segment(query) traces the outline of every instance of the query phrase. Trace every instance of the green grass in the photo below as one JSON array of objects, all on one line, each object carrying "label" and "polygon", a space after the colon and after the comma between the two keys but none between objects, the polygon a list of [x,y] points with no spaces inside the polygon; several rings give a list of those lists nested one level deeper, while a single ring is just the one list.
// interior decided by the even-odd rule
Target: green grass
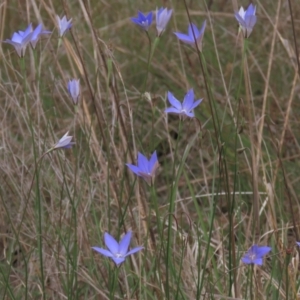
[{"label": "green grass", "polygon": [[[11,46],[2,42],[0,66],[1,133],[0,156],[0,295],[2,299],[270,299],[298,299],[300,282],[298,274],[299,254],[295,241],[299,240],[299,117],[299,80],[293,30],[299,41],[299,7],[293,2],[294,27],[287,3],[279,0],[256,1],[258,20],[244,50],[244,40],[233,14],[237,7],[249,5],[247,1],[188,1],[187,6],[191,20],[199,27],[206,18],[207,23],[201,56],[193,48],[179,42],[173,32],[186,32],[189,20],[184,1],[174,1],[164,4],[175,11],[166,30],[157,43],[148,69],[149,43],[147,35],[129,20],[139,11],[148,12],[161,6],[162,2],[120,1],[77,1],[65,0],[21,1],[11,0],[1,4],[1,41],[11,37],[14,31],[23,30],[32,22],[35,27],[42,20],[45,28],[54,32],[49,36],[44,36],[34,52],[29,46],[22,62]],[[119,240],[129,229],[134,233],[130,246],[145,246],[142,251],[130,257],[118,268],[107,258],[92,250],[92,246],[104,247],[103,234],[108,232]],[[204,98],[195,111],[196,118],[180,120],[177,116],[164,114],[164,110],[169,104],[166,97],[168,90],[181,101],[189,88],[194,88],[196,99]],[[160,165],[153,187],[132,174],[125,163],[135,163],[138,151],[148,156],[157,150]],[[273,248],[261,267],[252,267],[241,263],[241,258],[252,244],[267,245]],[[74,109],[66,87],[68,79],[80,78],[81,92],[78,110]],[[66,33],[60,45],[55,20],[55,14],[73,19],[72,31]],[[68,130],[77,144],[71,149],[58,149],[45,154]],[[156,35],[154,23],[148,33],[153,47]]]}]

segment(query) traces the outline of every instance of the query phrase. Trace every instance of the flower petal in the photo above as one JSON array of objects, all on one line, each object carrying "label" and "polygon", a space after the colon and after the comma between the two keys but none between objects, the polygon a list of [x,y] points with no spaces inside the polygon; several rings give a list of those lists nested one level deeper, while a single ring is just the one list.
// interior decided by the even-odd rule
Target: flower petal
[{"label": "flower petal", "polygon": [[137,247],[133,249],[132,249],[128,252],[127,253],[125,256],[126,257],[135,253],[145,248],[141,246],[139,246]]},{"label": "flower petal", "polygon": [[194,39],[187,35],[182,33],[176,32],[173,33],[177,36],[177,38],[183,42],[191,45],[195,44],[195,43]]},{"label": "flower petal", "polygon": [[125,260],[125,258],[123,257],[112,257],[112,259],[117,266],[124,262]]},{"label": "flower petal", "polygon": [[104,237],[104,241],[106,246],[110,251],[114,256],[117,252],[118,254],[119,247],[119,243],[109,234],[105,232]]},{"label": "flower petal", "polygon": [[253,264],[260,265],[264,264],[263,263],[263,259],[261,258],[257,258],[253,260]]},{"label": "flower petal", "polygon": [[175,98],[171,92],[168,92],[168,99],[171,105],[177,109],[180,110],[182,110],[182,104]]},{"label": "flower petal", "polygon": [[200,33],[196,25],[192,23],[188,26],[188,33],[189,37],[193,40],[197,40],[198,36],[199,38]]},{"label": "flower petal", "polygon": [[198,39],[199,37],[203,38],[204,33],[206,26],[206,22],[207,24],[206,19],[203,23],[201,28],[199,32],[199,36]]},{"label": "flower petal", "polygon": [[93,249],[99,253],[107,257],[112,258],[113,256],[113,254],[109,251],[105,249],[97,247],[92,247],[92,249]]},{"label": "flower petal", "polygon": [[127,168],[128,166],[132,172],[139,176],[139,172],[141,171],[140,168],[134,165],[130,164],[126,164]]},{"label": "flower petal", "polygon": [[245,12],[245,17],[251,15],[255,15],[256,11],[256,6],[251,3]]},{"label": "flower petal", "polygon": [[125,256],[128,251],[129,246],[132,234],[131,230],[130,232],[129,230],[124,236],[120,242],[119,244],[119,248],[118,253],[122,255],[123,256]]},{"label": "flower petal", "polygon": [[259,246],[261,247],[257,247],[256,252],[256,256],[258,257],[262,257],[264,256],[271,251],[272,248],[271,247],[263,246]]},{"label": "flower petal", "polygon": [[148,173],[148,160],[144,155],[139,152],[138,153],[138,166],[140,170],[140,172],[143,172]]},{"label": "flower petal", "polygon": [[182,109],[186,111],[187,112],[189,112],[190,111],[194,101],[194,93],[193,89],[190,89],[187,93],[184,98],[184,100],[182,104]]},{"label": "flower petal", "polygon": [[157,154],[155,150],[154,153],[152,155],[148,164],[148,169],[149,173],[151,173],[152,175],[153,169],[158,162]]},{"label": "flower petal", "polygon": [[190,110],[192,110],[198,106],[202,101],[204,99],[200,99],[196,101],[195,101],[191,107]]}]

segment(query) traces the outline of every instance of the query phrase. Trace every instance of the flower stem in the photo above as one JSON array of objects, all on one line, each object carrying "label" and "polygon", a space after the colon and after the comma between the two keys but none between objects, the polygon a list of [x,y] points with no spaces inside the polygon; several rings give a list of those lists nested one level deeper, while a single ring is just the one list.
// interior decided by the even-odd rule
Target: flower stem
[{"label": "flower stem", "polygon": [[[27,110],[29,126],[31,135],[34,160],[35,172],[36,186],[35,201],[37,213],[37,231],[38,239],[37,237],[38,245],[38,249],[40,264],[40,270],[41,280],[43,299],[46,299],[45,287],[44,282],[43,259],[43,254],[42,231],[42,217],[41,200],[39,182],[38,158],[38,157],[35,145],[34,132],[32,118],[28,101],[28,96],[26,76],[26,72],[25,61],[24,57],[21,57],[21,62],[23,74],[24,87],[25,91],[24,93],[26,110]],[[27,269],[26,271],[26,277],[27,275]],[[26,297],[27,299],[27,292]]]}]

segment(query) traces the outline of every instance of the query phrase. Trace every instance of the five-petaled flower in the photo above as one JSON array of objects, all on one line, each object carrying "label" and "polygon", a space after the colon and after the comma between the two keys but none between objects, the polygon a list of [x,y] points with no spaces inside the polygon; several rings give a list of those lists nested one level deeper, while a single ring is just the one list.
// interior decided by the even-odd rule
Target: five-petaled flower
[{"label": "five-petaled flower", "polygon": [[241,260],[242,260],[243,263],[247,264],[251,264],[262,265],[263,263],[263,257],[271,251],[271,247],[265,246],[263,246],[253,245],[244,255]]},{"label": "five-petaled flower", "polygon": [[168,99],[172,107],[170,107],[166,109],[165,110],[166,113],[171,113],[189,117],[194,117],[194,113],[193,110],[201,103],[203,99],[200,99],[194,102],[194,93],[193,89],[190,89],[185,96],[183,101],[182,103],[175,98],[171,92],[168,92]]},{"label": "five-petaled flower", "polygon": [[80,94],[80,80],[74,79],[70,80],[69,80],[67,88],[70,95],[75,106],[76,104],[77,106],[79,96]]},{"label": "five-petaled flower", "polygon": [[107,233],[104,234],[104,240],[105,244],[108,249],[108,250],[98,247],[92,247],[94,250],[109,258],[111,258],[117,266],[118,266],[125,261],[126,257],[135,253],[143,249],[145,247],[139,246],[134,248],[129,251],[128,250],[132,234],[131,230],[124,235],[124,236],[119,243],[109,234]]},{"label": "five-petaled flower", "polygon": [[205,20],[202,25],[201,29],[199,31],[195,24],[190,24],[188,28],[188,34],[178,33],[180,32],[174,32],[178,39],[185,43],[194,46],[195,48],[197,43],[197,45],[199,50],[202,51],[202,42],[206,25],[206,20]]},{"label": "five-petaled flower", "polygon": [[69,133],[68,131],[56,144],[52,149],[55,150],[53,149],[65,148],[67,149],[73,147],[71,146],[75,144],[75,142],[71,142],[72,138],[73,138],[72,136],[68,136],[68,132]]},{"label": "five-petaled flower", "polygon": [[41,35],[45,34],[49,34],[52,32],[50,31],[43,30],[43,28],[42,24],[40,24],[33,30],[31,40],[30,42],[32,47],[35,48],[38,41]]},{"label": "five-petaled flower", "polygon": [[11,39],[7,39],[3,42],[13,45],[19,57],[23,57],[25,54],[26,48],[27,46],[31,41],[33,33],[32,30],[32,26],[31,24],[24,30],[26,31],[20,31],[13,33],[13,35]]},{"label": "five-petaled flower", "polygon": [[149,28],[152,23],[152,16],[153,16],[152,12],[148,13],[148,15],[147,16],[143,14],[143,13],[139,11],[138,13],[138,17],[137,18],[133,17],[132,16],[131,21],[141,27],[143,30],[148,31]]},{"label": "five-petaled flower", "polygon": [[156,11],[156,22],[157,36],[159,36],[162,34],[166,27],[172,15],[172,9],[168,10],[167,8],[160,8],[160,9]]},{"label": "five-petaled flower", "polygon": [[68,30],[72,27],[72,18],[68,20],[67,19],[65,15],[61,20],[60,18],[57,14],[56,17],[56,18],[59,29],[59,34],[61,38],[65,33]]},{"label": "five-petaled flower", "polygon": [[238,12],[235,12],[235,17],[239,23],[240,27],[242,30],[244,37],[247,38],[249,37],[257,20],[256,15],[255,17],[256,10],[256,6],[252,4],[250,4],[246,12],[242,6]]},{"label": "five-petaled flower", "polygon": [[144,155],[139,152],[138,153],[137,166],[130,164],[126,164],[130,169],[132,172],[141,177],[150,185],[154,182],[155,174],[156,176],[156,171],[159,166],[157,155],[156,151],[155,150],[148,162],[148,159]]}]

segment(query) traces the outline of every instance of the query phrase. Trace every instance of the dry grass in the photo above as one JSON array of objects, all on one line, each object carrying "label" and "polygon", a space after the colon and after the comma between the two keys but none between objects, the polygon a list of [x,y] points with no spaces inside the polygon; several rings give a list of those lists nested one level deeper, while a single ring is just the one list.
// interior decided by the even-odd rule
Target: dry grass
[{"label": "dry grass", "polygon": [[[258,21],[248,43],[247,59],[243,61],[243,42],[232,11],[246,2],[228,1],[189,1],[188,6],[192,20],[200,25],[205,18],[208,24],[204,39],[203,52],[207,65],[208,78],[202,73],[196,52],[176,40],[173,31],[186,31],[188,20],[183,1],[163,3],[174,10],[173,17],[155,51],[145,89],[149,46],[147,36],[133,25],[129,18],[139,10],[146,12],[156,7],[134,1],[11,0],[0,3],[0,41],[10,37],[14,31],[23,30],[31,21],[35,26],[40,22],[53,33],[40,41],[35,52],[28,47],[25,58],[25,75],[20,60],[10,45],[2,43],[0,67],[1,132],[0,153],[1,198],[0,205],[0,296],[5,299],[127,299],[250,299],[250,288],[254,299],[296,299],[299,288],[298,271],[299,257],[294,240],[299,239],[299,116],[299,78],[288,1],[257,1]],[[122,265],[118,273],[110,261],[92,251],[91,246],[103,246],[103,234],[106,230],[116,237],[131,229],[135,235],[130,245],[144,245],[145,249]],[[185,120],[181,126],[178,118],[164,115],[167,90],[181,100],[190,87],[203,102],[196,110],[197,119]],[[125,162],[135,163],[138,150],[146,155],[158,151],[160,167],[153,190],[126,170]],[[253,287],[249,288],[250,268],[240,262],[241,255],[254,243],[272,246],[272,252],[261,268],[255,266]],[[77,145],[71,150],[58,150],[45,155],[36,167],[36,161],[68,131],[74,136]],[[55,22],[55,14],[73,17],[73,26],[59,45]],[[81,92],[79,108],[75,111],[66,89],[67,81],[72,78],[80,78]],[[293,2],[294,30],[298,39],[300,32],[299,5]],[[212,114],[204,83],[207,79],[216,105]],[[172,228],[170,266],[167,256],[168,226]],[[220,133],[213,126],[213,118],[219,118]],[[170,218],[169,207],[174,199],[174,212]],[[152,39],[155,35],[153,26],[150,32]]]}]

